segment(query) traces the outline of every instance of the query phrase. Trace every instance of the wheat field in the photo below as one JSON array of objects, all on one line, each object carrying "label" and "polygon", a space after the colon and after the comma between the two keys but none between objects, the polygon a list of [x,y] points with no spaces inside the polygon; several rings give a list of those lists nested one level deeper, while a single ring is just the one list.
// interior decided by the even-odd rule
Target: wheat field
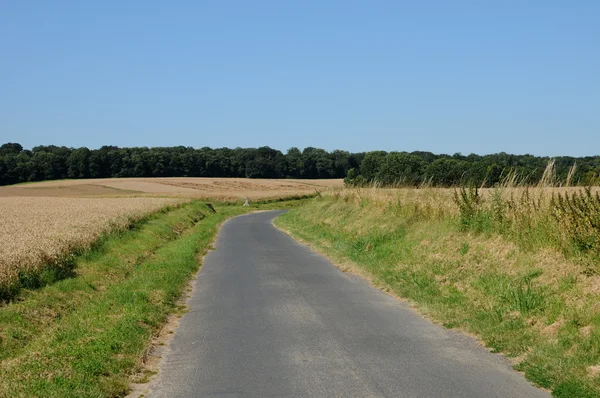
[{"label": "wheat field", "polygon": [[68,180],[50,181],[4,187],[0,187],[0,197],[31,196],[54,197],[125,197],[140,196],[197,198],[227,201],[241,201],[245,198],[256,201],[311,194],[333,188],[343,188],[343,179],[306,180],[278,179],[211,178],[175,177],[173,178],[123,178]]},{"label": "wheat field", "polygon": [[166,198],[66,198],[44,197],[5,197],[0,199],[0,285],[8,285],[18,277],[21,271],[35,271],[47,264],[61,260],[74,250],[87,247],[101,235],[109,231],[128,227],[131,222],[166,206],[181,203],[182,199]]}]

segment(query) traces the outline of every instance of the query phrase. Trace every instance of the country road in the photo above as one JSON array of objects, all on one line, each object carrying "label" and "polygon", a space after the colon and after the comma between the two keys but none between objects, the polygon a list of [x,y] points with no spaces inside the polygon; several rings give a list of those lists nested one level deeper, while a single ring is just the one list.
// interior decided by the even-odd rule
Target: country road
[{"label": "country road", "polygon": [[150,383],[151,397],[466,397],[549,397],[548,393],[531,386],[519,373],[513,371],[505,358],[490,353],[471,338],[435,325],[419,315],[405,303],[387,295],[355,276],[341,272],[327,260],[276,229],[271,222],[281,211],[269,211],[237,217],[224,224],[213,251],[206,257],[195,284],[194,292],[188,303],[190,311],[182,318],[155,380]]}]

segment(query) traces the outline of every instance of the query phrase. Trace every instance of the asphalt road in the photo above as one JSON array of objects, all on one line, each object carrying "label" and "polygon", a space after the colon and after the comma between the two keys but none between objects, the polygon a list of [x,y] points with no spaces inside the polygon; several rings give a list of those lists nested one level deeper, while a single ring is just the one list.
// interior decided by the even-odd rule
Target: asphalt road
[{"label": "asphalt road", "polygon": [[188,303],[190,311],[183,317],[161,365],[160,372],[151,385],[150,397],[462,397],[550,397],[547,393],[533,387],[519,374],[512,370],[505,359],[480,347],[473,339],[433,324],[419,315],[406,304],[375,289],[359,278],[339,271],[329,261],[296,242],[272,226],[272,219],[282,212],[272,211],[241,216],[228,221],[222,228],[214,250],[206,258],[196,281],[195,290]]}]

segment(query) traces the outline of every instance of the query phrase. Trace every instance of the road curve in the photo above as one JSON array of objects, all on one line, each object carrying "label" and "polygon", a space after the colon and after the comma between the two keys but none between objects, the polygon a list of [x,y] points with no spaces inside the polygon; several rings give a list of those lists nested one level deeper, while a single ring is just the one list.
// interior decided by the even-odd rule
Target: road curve
[{"label": "road curve", "polygon": [[532,386],[519,374],[512,370],[504,358],[490,353],[468,337],[433,324],[417,314],[405,304],[373,288],[359,278],[339,271],[327,260],[273,227],[271,220],[282,212],[270,211],[236,217],[223,225],[213,251],[205,258],[188,305],[190,310],[181,320],[156,378],[151,384],[150,397],[476,397],[550,397],[547,393]]}]

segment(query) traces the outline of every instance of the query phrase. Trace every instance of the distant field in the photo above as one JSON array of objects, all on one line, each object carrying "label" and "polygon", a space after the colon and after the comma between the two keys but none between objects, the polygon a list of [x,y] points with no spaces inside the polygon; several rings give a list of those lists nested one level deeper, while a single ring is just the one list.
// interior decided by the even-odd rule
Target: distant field
[{"label": "distant field", "polygon": [[247,197],[251,200],[271,199],[310,194],[317,190],[321,191],[331,187],[343,187],[343,180],[339,179],[317,180],[295,180],[224,178],[201,178],[183,177],[181,178],[128,178],[69,180],[51,181],[28,184],[0,187],[0,197],[30,196],[73,197],[85,197],[162,196],[196,198],[213,198],[217,200],[240,200]]}]

